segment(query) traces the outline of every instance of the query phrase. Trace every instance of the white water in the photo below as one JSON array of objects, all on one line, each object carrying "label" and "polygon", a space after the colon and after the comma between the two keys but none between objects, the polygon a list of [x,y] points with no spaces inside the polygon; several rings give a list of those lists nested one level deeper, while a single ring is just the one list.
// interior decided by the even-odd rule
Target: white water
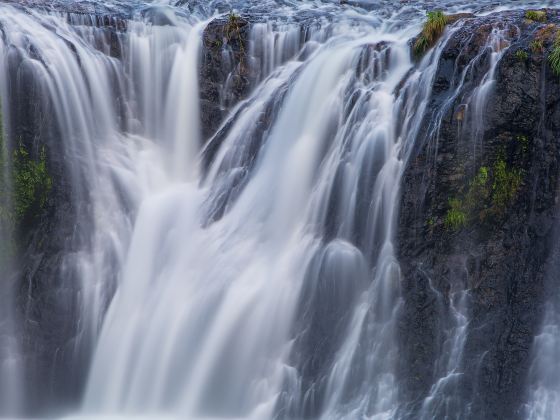
[{"label": "white water", "polygon": [[[84,224],[75,228],[88,240],[75,244],[80,250],[67,254],[63,266],[82,282],[80,331],[75,349],[95,348],[80,416],[134,416],[186,418],[270,418],[283,410],[298,419],[321,397],[315,414],[325,419],[354,418],[391,419],[397,415],[399,387],[396,378],[396,322],[401,304],[394,236],[400,180],[408,153],[418,133],[441,49],[430,52],[396,95],[396,88],[412,66],[407,41],[418,32],[418,21],[405,28],[370,25],[374,19],[352,17],[311,29],[305,44],[298,24],[258,24],[253,27],[249,50],[260,77],[250,97],[232,111],[226,135],[206,174],[201,165],[198,64],[204,20],[176,16],[169,8],[164,12],[174,25],[158,26],[129,21],[128,35],[120,38],[123,56],[120,61],[94,48],[98,29],[67,24],[59,15],[26,14],[2,5],[0,21],[8,37],[0,46],[14,46],[42,85],[62,134],[58,148],[70,157],[75,201],[91,203]],[[432,401],[455,375],[465,337],[467,307],[460,289],[452,305],[455,323],[448,338],[449,358],[442,361],[441,378],[424,404],[426,419],[433,410]],[[332,315],[338,335],[323,348],[309,348],[308,328],[301,327],[301,320],[319,328]],[[1,374],[17,386],[3,397],[17,405],[19,369],[10,364],[20,350],[10,343]],[[255,122],[271,107],[278,111],[262,137],[254,163],[250,161],[250,140],[258,136]],[[309,388],[302,372],[307,352],[330,358],[313,377],[317,390]],[[492,87],[493,72],[502,49],[495,49],[491,70],[473,96],[474,109],[481,109]],[[4,99],[11,94],[4,77],[0,88]],[[29,45],[41,54],[43,62],[32,57]],[[334,314],[321,312],[326,300]],[[372,48],[383,40],[389,47]]]},{"label": "white water", "polygon": [[[296,374],[289,363],[293,319],[307,265],[322,246],[321,239],[325,203],[334,184],[333,176],[344,158],[343,201],[350,200],[340,217],[347,222],[327,247],[326,259],[353,267],[355,258],[363,267],[363,303],[357,307],[351,336],[358,335],[371,302],[367,294],[384,294],[375,300],[388,307],[380,311],[383,318],[391,318],[398,273],[392,250],[392,227],[380,231],[380,247],[370,269],[379,266],[374,287],[368,291],[367,256],[350,244],[355,192],[368,147],[382,151],[381,164],[372,195],[380,197],[370,211],[369,225],[376,226],[380,217],[392,224],[400,168],[399,139],[394,138],[392,119],[396,112],[392,92],[410,66],[405,38],[366,32],[331,39],[303,63],[291,62],[274,70],[264,70],[270,75],[249,101],[242,118],[235,122],[205,182],[171,182],[149,192],[142,200],[120,286],[108,312],[93,363],[85,401],[85,413],[170,414],[190,417],[203,415],[271,418],[279,396],[288,379],[288,394],[297,393],[289,388],[289,378]],[[212,185],[242,169],[228,162],[239,141],[270,100],[294,77],[245,187],[220,220],[204,227],[204,202],[221,198],[213,194]],[[381,80],[366,82],[355,77],[355,68],[364,44],[381,40],[395,41],[391,66]],[[353,112],[367,112],[361,127],[352,116],[343,119],[349,89],[362,94]],[[343,365],[356,351],[349,339],[339,353],[336,370],[349,371]],[[329,406],[337,406],[341,391],[334,384],[328,387]],[[391,402],[354,409],[384,411],[392,408]],[[346,272],[342,271],[333,281],[346,281]],[[367,386],[386,379],[382,378],[368,378]],[[198,98],[195,91],[187,97]]]}]

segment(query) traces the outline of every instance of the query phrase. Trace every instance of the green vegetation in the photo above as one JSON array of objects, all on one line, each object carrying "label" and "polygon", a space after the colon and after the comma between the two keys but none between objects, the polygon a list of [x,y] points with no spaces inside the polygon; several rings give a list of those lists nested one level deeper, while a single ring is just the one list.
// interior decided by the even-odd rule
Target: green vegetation
[{"label": "green vegetation", "polygon": [[535,39],[530,43],[530,47],[533,52],[535,53],[542,52],[544,49],[544,45],[542,39]]},{"label": "green vegetation", "polygon": [[239,57],[240,65],[242,69],[245,67],[243,62],[245,54],[245,48],[242,35],[241,34],[240,29],[243,25],[241,17],[232,11],[228,16],[228,23],[224,26],[225,36],[229,44],[235,36],[239,45]]},{"label": "green vegetation", "polygon": [[223,42],[220,40],[214,40],[216,41],[212,41],[210,45],[211,45],[211,47],[215,49],[219,49],[223,46]]},{"label": "green vegetation", "polygon": [[528,54],[525,50],[521,49],[520,49],[516,51],[515,55],[518,60],[522,62],[525,62],[528,58]]},{"label": "green vegetation", "polygon": [[418,56],[422,55],[424,53],[435,44],[444,31],[446,24],[447,26],[448,19],[442,11],[433,11],[427,13],[427,20],[420,35],[413,46],[414,53]]},{"label": "green vegetation", "polygon": [[[522,184],[522,169],[509,168],[503,157],[499,156],[491,169],[485,166],[480,167],[473,179],[469,182],[464,193],[457,197],[449,198],[449,207],[445,219],[445,227],[450,230],[456,231],[464,227],[469,223],[475,220],[484,221],[489,215],[498,217],[504,214],[515,198]],[[521,145],[524,154],[527,149],[528,138],[520,135],[517,140]]]},{"label": "green vegetation", "polygon": [[31,159],[26,149],[20,144],[19,148],[14,151],[13,156],[13,183],[14,197],[13,204],[15,216],[19,220],[26,216],[31,209],[35,206],[42,209],[45,205],[52,185],[52,180],[47,171],[46,162],[46,153],[43,146],[38,161]]},{"label": "green vegetation", "polygon": [[560,33],[558,33],[553,44],[553,48],[551,53],[549,54],[548,59],[549,62],[552,68],[553,72],[556,76],[560,76]]},{"label": "green vegetation", "polygon": [[18,147],[10,153],[10,149],[6,141],[2,124],[2,115],[0,107],[0,239],[0,268],[12,257],[16,248],[15,235],[16,230],[24,221],[28,217],[32,217],[45,206],[52,186],[52,179],[49,174],[47,168],[45,147],[41,149],[37,160],[33,159],[26,148],[20,143]]},{"label": "green vegetation", "polygon": [[[24,217],[28,216],[32,210],[39,210],[45,206],[50,191],[52,187],[52,180],[47,170],[45,149],[43,148],[37,161],[31,158],[24,146],[20,144],[13,152],[11,162],[6,159],[7,149],[2,138],[2,145],[0,155],[0,221],[4,226],[20,223]],[[7,179],[10,172],[11,178]]]},{"label": "green vegetation", "polygon": [[545,11],[528,10],[525,14],[526,19],[536,22],[546,22],[547,20],[547,16]]},{"label": "green vegetation", "polygon": [[494,181],[492,187],[492,201],[495,212],[502,214],[515,197],[520,187],[522,180],[522,170],[509,168],[503,158],[499,158],[494,165],[493,171]]},{"label": "green vegetation", "polygon": [[445,224],[446,228],[453,230],[458,230],[463,227],[464,227],[467,221],[467,214],[465,213],[464,206],[462,200],[456,199],[449,199],[449,204],[450,208],[447,213],[445,219]]},{"label": "green vegetation", "polygon": [[239,32],[241,24],[241,17],[233,12],[230,12],[227,19],[227,23],[224,28],[225,29],[225,33],[228,40],[231,40],[231,36],[235,33],[235,34],[239,35]]},{"label": "green vegetation", "polygon": [[449,200],[449,207],[445,220],[445,225],[448,229],[457,230],[466,225],[471,215],[482,202],[487,201],[490,193],[489,186],[489,170],[486,166],[482,166],[468,185],[467,191],[462,199],[454,198]]}]

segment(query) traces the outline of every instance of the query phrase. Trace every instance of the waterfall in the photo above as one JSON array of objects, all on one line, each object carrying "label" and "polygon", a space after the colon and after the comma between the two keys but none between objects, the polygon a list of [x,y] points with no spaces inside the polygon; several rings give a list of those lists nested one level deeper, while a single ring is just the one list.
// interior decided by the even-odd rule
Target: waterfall
[{"label": "waterfall", "polygon": [[[487,105],[494,92],[497,69],[514,36],[511,26],[495,25],[477,52],[454,73],[447,97],[433,92],[445,47],[462,28],[462,22],[449,24],[437,44],[421,58],[411,53],[411,39],[419,33],[425,12],[422,7],[318,2],[279,2],[205,2],[108,3],[106,18],[88,10],[70,13],[12,4],[0,4],[0,94],[2,126],[0,133],[0,210],[13,212],[9,219],[0,214],[0,240],[26,244],[0,260],[0,271],[7,273],[0,297],[0,415],[14,415],[45,409],[44,416],[100,417],[287,419],[408,419],[414,404],[419,419],[468,417],[469,405],[464,394],[465,351],[472,308],[468,272],[455,273],[453,288],[444,296],[426,273],[440,328],[430,390],[418,400],[406,402],[401,360],[404,301],[397,235],[403,175],[415,150],[428,142],[429,162],[438,160],[442,122],[459,102],[462,112],[458,127],[476,162],[483,155]],[[536,337],[526,416],[531,419],[552,418],[560,403],[554,360],[558,344],[558,312],[551,303],[540,335]],[[213,99],[222,116],[206,139],[202,67],[206,29],[216,17],[223,26],[213,51],[230,71]],[[36,188],[50,197],[25,210],[17,220],[17,162],[23,155],[30,168],[47,168]],[[238,9],[252,18],[241,60],[223,46],[239,18]],[[462,10],[463,5],[449,0],[449,10]],[[44,395],[33,386],[46,382]]]},{"label": "waterfall", "polygon": [[[108,311],[93,363],[85,401],[86,412],[122,412],[131,414],[172,412],[190,416],[233,414],[253,418],[272,417],[279,394],[294,396],[301,392],[302,407],[312,390],[302,388],[299,350],[308,334],[293,321],[299,312],[312,323],[326,321],[311,312],[329,303],[353,320],[348,345],[334,340],[329,350],[335,370],[347,375],[358,337],[366,316],[377,304],[381,324],[369,339],[384,341],[377,334],[391,334],[389,323],[397,295],[398,269],[391,241],[398,179],[402,161],[399,151],[406,135],[397,140],[392,121],[399,113],[394,89],[411,66],[405,37],[367,31],[351,36],[334,37],[316,45],[304,61],[281,60],[244,104],[243,114],[232,122],[204,182],[171,182],[146,197],[140,207],[122,281]],[[250,141],[255,122],[271,103],[279,109],[250,168],[243,155],[244,143]],[[317,379],[325,382],[325,398],[335,403],[346,398],[327,375]],[[223,197],[234,177],[246,177],[236,195]],[[224,208],[210,224],[204,223],[207,209]],[[356,202],[357,189],[365,195],[380,198],[372,207],[367,199]],[[362,387],[385,381],[371,373]],[[345,297],[340,303],[331,290],[342,290]],[[345,325],[340,325],[340,339],[344,339]],[[380,41],[392,44],[375,50]],[[374,409],[364,402],[363,413]],[[325,404],[325,415],[334,410]],[[282,41],[271,48],[285,48]],[[347,311],[357,303],[355,314]],[[333,230],[332,219],[340,220]],[[332,277],[316,276],[323,271]],[[376,280],[368,279],[374,271]]]}]

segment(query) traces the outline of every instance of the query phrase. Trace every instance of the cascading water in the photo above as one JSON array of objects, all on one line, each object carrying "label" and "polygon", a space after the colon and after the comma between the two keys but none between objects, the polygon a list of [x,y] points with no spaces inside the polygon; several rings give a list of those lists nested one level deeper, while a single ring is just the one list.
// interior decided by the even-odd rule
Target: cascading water
[{"label": "cascading water", "polygon": [[[132,17],[111,21],[111,33],[88,14],[68,14],[0,4],[0,92],[7,145],[30,144],[31,158],[40,162],[43,145],[58,158],[55,167],[69,180],[66,190],[53,193],[68,204],[66,230],[52,263],[42,259],[25,272],[31,297],[34,277],[46,271],[58,290],[51,298],[57,305],[77,307],[78,319],[66,326],[72,339],[47,357],[55,368],[59,360],[70,360],[71,378],[58,378],[79,394],[76,416],[166,416],[180,418],[365,418],[380,419],[407,418],[399,380],[399,323],[402,307],[396,233],[402,174],[416,140],[424,136],[440,142],[438,130],[446,111],[460,95],[474,63],[491,53],[485,75],[464,100],[465,118],[473,124],[473,151],[477,153],[484,126],[484,110],[493,87],[495,69],[508,45],[501,28],[495,28],[479,55],[457,75],[454,92],[432,117],[428,131],[423,128],[443,47],[462,24],[450,25],[435,48],[417,63],[411,56],[409,40],[418,33],[425,10],[387,5],[342,6],[327,3],[278,1],[259,5],[218,2],[173,6],[111,3],[112,13],[132,13]],[[229,74],[216,101],[228,113],[210,139],[201,138],[200,71],[204,30],[215,12],[230,26],[236,15],[223,15],[233,7],[256,14],[240,69],[251,77],[249,94],[237,104],[226,103],[239,84],[239,75]],[[13,415],[26,411],[25,382],[35,374],[27,358],[36,351],[16,333],[19,327],[33,330],[35,302],[29,301],[24,312],[15,307],[16,287],[7,282],[0,299],[3,322],[0,326],[0,414]],[[431,389],[421,404],[421,418],[451,418],[463,401],[453,399],[470,315],[466,285],[451,291],[449,315]],[[31,93],[38,99],[33,116],[20,113],[17,96]],[[28,138],[21,122],[32,116],[42,135]],[[0,259],[0,269],[16,278],[17,262]],[[48,415],[67,414],[68,407],[54,405]],[[548,401],[547,410],[530,418],[545,418],[557,407]],[[448,1],[448,10],[461,10],[459,2]],[[9,236],[0,216],[0,236]],[[230,38],[231,29],[223,29],[223,39]],[[0,180],[15,185],[6,174]],[[0,202],[0,210],[14,205]]]},{"label": "cascading water", "polygon": [[[247,101],[242,117],[233,122],[203,184],[170,184],[143,201],[121,286],[109,310],[93,366],[86,399],[86,410],[102,409],[108,412],[151,413],[168,410],[188,416],[230,414],[260,418],[272,417],[280,391],[297,399],[288,401],[286,410],[321,410],[321,406],[306,408],[309,398],[320,398],[319,392],[305,388],[305,381],[290,363],[305,363],[298,351],[306,342],[306,332],[291,327],[296,312],[313,324],[326,322],[315,310],[325,303],[307,306],[316,299],[330,299],[331,311],[340,306],[341,316],[354,317],[355,330],[350,336],[358,336],[369,308],[368,294],[378,295],[380,324],[388,323],[398,294],[394,289],[398,274],[391,243],[394,204],[397,191],[393,186],[400,170],[399,147],[391,121],[396,113],[392,92],[410,66],[406,40],[361,30],[353,36],[335,37],[316,47],[304,62],[290,62],[274,70]],[[251,137],[251,125],[268,105],[280,98],[281,104],[252,168],[243,161],[241,142]],[[337,368],[345,375],[356,348],[337,349],[347,327],[341,323],[338,337],[317,358],[331,352],[329,364],[340,358]],[[228,179],[242,171],[249,171],[239,195],[223,200],[224,189],[230,186]],[[314,379],[325,382],[325,399],[340,400],[346,399],[333,380],[326,377]],[[226,206],[226,211],[208,227],[203,223],[206,207]],[[386,290],[368,292],[369,274],[373,267],[369,260],[380,267],[376,287]],[[369,199],[352,203],[358,188],[379,199],[369,211]],[[387,62],[388,46],[375,51],[374,46],[380,41],[392,41],[390,66]],[[365,379],[365,388],[385,379],[372,372]],[[369,339],[374,341],[379,333],[390,334],[391,326],[380,325]],[[331,226],[333,214],[327,220],[326,209],[338,215],[340,223]],[[138,350],[136,343],[144,340],[154,344]],[[333,290],[339,290],[347,296],[341,303]],[[351,309],[358,300],[364,301],[353,316]],[[373,410],[386,410],[388,403],[379,403]],[[376,167],[370,167],[372,156],[378,156]],[[369,403],[356,410],[371,411]],[[354,243],[363,233],[359,249]],[[295,355],[290,337],[295,335]],[[193,362],[183,368],[185,357]],[[369,237],[380,238],[372,244]],[[106,387],[107,378],[114,387]]]}]

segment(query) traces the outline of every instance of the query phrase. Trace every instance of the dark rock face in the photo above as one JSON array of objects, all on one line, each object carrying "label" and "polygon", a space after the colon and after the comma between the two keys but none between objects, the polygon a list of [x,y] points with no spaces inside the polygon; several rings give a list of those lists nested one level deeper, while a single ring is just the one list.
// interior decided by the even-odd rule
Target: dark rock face
[{"label": "dark rock face", "polygon": [[[89,238],[80,237],[78,223],[88,223],[91,212],[88,189],[84,180],[78,177],[80,163],[67,154],[61,138],[53,105],[42,83],[24,55],[13,53],[8,58],[8,103],[6,132],[8,156],[13,157],[17,149],[25,150],[29,160],[37,162],[43,157],[51,184],[43,204],[34,203],[15,223],[14,248],[17,252],[14,277],[16,285],[17,337],[25,368],[23,381],[26,416],[54,414],[49,411],[53,406],[70,410],[78,404],[86,378],[84,370],[90,356],[91,344],[79,339],[80,329],[80,274],[69,268],[74,266],[70,261],[77,252],[87,247]],[[67,17],[71,24],[96,26],[96,47],[110,56],[121,58],[120,32],[126,30],[126,22],[117,16],[75,14],[70,12]],[[37,61],[42,59],[37,51]],[[83,188],[76,187],[83,181]],[[70,43],[69,48],[76,51]]]},{"label": "dark rock face", "polygon": [[203,34],[203,47],[199,78],[200,88],[202,133],[204,141],[209,139],[219,127],[228,111],[249,93],[251,85],[251,80],[248,50],[249,44],[250,24],[246,19],[232,14],[229,18],[217,19],[209,23]]},{"label": "dark rock face", "polygon": [[18,328],[26,368],[24,381],[27,415],[33,415],[44,411],[45,407],[74,400],[80,392],[79,375],[72,364],[73,338],[77,335],[79,278],[72,279],[72,274],[65,272],[64,257],[75,250],[70,247],[79,213],[83,216],[88,214],[86,208],[78,209],[71,185],[72,176],[68,166],[52,112],[52,107],[34,74],[26,69],[23,58],[13,55],[10,60],[11,71],[9,124],[12,144],[8,146],[8,154],[13,155],[13,148],[24,148],[29,154],[29,159],[37,161],[44,152],[47,171],[52,183],[43,205],[30,208],[17,222],[14,241],[19,253],[17,265],[17,307],[21,324]]},{"label": "dark rock face", "polygon": [[[403,275],[404,310],[400,326],[403,390],[410,418],[417,418],[421,412],[429,418],[441,418],[447,413],[453,418],[513,419],[521,416],[521,403],[529,361],[530,348],[541,320],[544,297],[544,279],[556,212],[560,151],[557,139],[560,134],[560,77],[554,75],[547,59],[557,28],[558,12],[548,11],[548,23],[529,22],[518,12],[467,19],[446,45],[440,59],[422,138],[418,140],[404,174],[398,238]],[[425,400],[433,386],[450,372],[444,361],[458,345],[461,352],[452,383],[439,383],[448,405],[427,407]],[[494,59],[486,41],[494,35],[494,50],[503,55],[495,70],[495,81],[488,95],[477,96]],[[457,345],[457,310],[466,317],[464,343]],[[534,49],[534,39],[543,40],[543,49]]]}]

